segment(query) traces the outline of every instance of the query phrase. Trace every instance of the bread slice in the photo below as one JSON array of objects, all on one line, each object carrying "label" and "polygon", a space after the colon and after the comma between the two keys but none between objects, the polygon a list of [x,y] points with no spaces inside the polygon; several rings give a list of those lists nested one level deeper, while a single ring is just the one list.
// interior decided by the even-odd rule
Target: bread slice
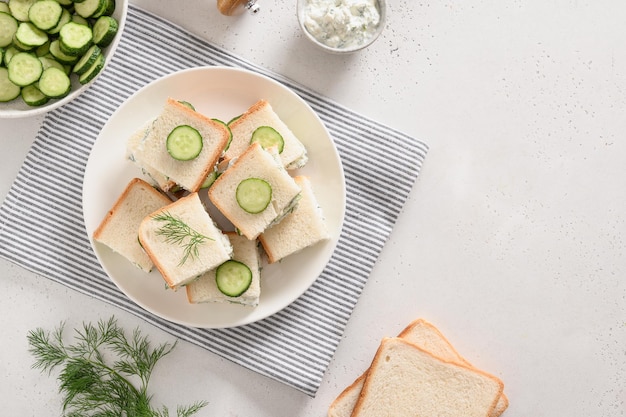
[{"label": "bread slice", "polygon": [[171,203],[170,199],[141,178],[135,178],[130,181],[93,234],[94,241],[99,242],[107,246],[115,252],[123,256],[142,270],[147,272],[151,271],[154,265],[139,243],[138,238],[138,232],[139,226],[145,216]]},{"label": "bread slice", "polygon": [[[145,250],[160,272],[169,287],[175,290],[187,284],[203,274],[231,258],[233,250],[228,238],[218,229],[206,210],[197,193],[192,193],[148,215],[141,223],[139,229],[139,239]],[[185,251],[194,236],[202,235],[201,240],[191,251]],[[174,232],[169,232],[164,228],[169,224],[175,224]],[[169,218],[171,223],[159,220],[159,214]],[[168,240],[171,236],[175,241]]]},{"label": "bread slice", "polygon": [[[444,360],[456,362],[468,366],[472,366],[462,357],[461,357],[451,344],[435,326],[423,319],[417,319],[408,325],[398,336],[410,342]],[[367,371],[355,380],[352,384],[342,391],[339,395],[331,404],[328,411],[328,417],[350,417],[361,391],[367,373]],[[495,409],[490,415],[490,417],[497,417],[501,415],[508,406],[508,397],[503,393],[499,399]]]},{"label": "bread slice", "polygon": [[[133,155],[134,161],[145,170],[150,172],[155,171],[169,180],[168,187],[175,183],[184,189],[191,192],[197,192],[209,173],[213,170],[222,154],[229,138],[228,129],[223,125],[193,110],[175,99],[168,98],[161,113],[156,118],[147,131],[144,138],[134,150]],[[188,125],[196,129],[203,138],[203,146],[201,152],[196,158],[188,161],[182,161],[172,158],[167,150],[166,143],[167,137],[173,129],[181,125]]]},{"label": "bread slice", "polygon": [[368,372],[358,399],[353,410],[352,417],[378,417],[382,416],[393,417],[418,416],[458,417],[487,417],[491,415],[502,392],[504,386],[500,380],[486,373],[455,362],[446,361],[401,338],[385,338],[381,343]]},{"label": "bread slice", "polygon": [[226,232],[234,251],[232,259],[240,262],[248,266],[252,273],[252,281],[249,288],[241,295],[237,297],[231,297],[224,294],[218,289],[216,282],[216,270],[214,269],[204,274],[198,279],[192,282],[186,286],[187,296],[189,302],[193,304],[214,302],[219,303],[231,303],[240,304],[248,306],[257,306],[259,302],[260,292],[260,257],[257,241],[248,239],[234,232]]},{"label": "bread slice", "polygon": [[168,191],[173,188],[176,184],[166,176],[151,166],[145,161],[140,165],[136,155],[140,146],[150,131],[155,120],[151,120],[130,136],[127,142],[126,156],[129,160],[137,164],[146,178],[161,190]]},{"label": "bread slice", "polygon": [[[298,201],[301,189],[272,153],[272,150],[266,151],[258,143],[254,143],[221,174],[208,190],[209,199],[214,205],[243,235],[252,240],[256,238],[271,225],[277,223],[293,209]],[[272,191],[272,199],[269,205],[259,213],[249,213],[239,206],[236,197],[236,190],[240,182],[249,178],[259,178],[270,184]]]},{"label": "bread slice", "polygon": [[287,217],[277,224],[270,227],[258,237],[268,257],[269,263],[274,263],[290,255],[319,242],[330,238],[323,214],[314,194],[310,180],[304,176],[297,176],[293,178],[301,188],[301,197],[296,208]]},{"label": "bread slice", "polygon": [[305,165],[308,160],[306,148],[285,123],[280,118],[274,111],[271,105],[268,101],[261,99],[255,103],[245,112],[235,120],[229,123],[229,127],[232,133],[232,140],[230,145],[226,151],[224,157],[226,159],[232,159],[243,153],[249,146],[253,132],[259,127],[264,126],[268,126],[274,128],[283,138],[284,142],[284,146],[283,150],[280,154],[280,159],[283,165],[287,169],[292,169],[299,168]]}]

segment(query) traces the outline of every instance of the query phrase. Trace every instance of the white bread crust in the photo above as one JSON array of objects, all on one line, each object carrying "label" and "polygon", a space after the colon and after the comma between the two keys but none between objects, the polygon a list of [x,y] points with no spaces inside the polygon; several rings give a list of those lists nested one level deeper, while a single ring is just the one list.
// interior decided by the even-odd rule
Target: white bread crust
[{"label": "white bread crust", "polygon": [[351,417],[377,417],[383,415],[390,417],[401,417],[409,415],[435,415],[441,417],[490,417],[502,393],[503,385],[499,379],[482,371],[451,361],[446,361],[401,338],[383,338],[368,372]]},{"label": "white bread crust", "polygon": [[[209,199],[213,204],[243,235],[252,240],[257,238],[267,227],[281,219],[294,203],[299,196],[301,188],[282,166],[276,160],[269,151],[264,150],[258,143],[254,143],[241,155],[222,173],[208,190]],[[238,185],[242,180],[252,177],[262,179],[268,182],[272,188],[272,200],[266,209],[260,213],[249,213],[242,209],[237,202],[235,193]]]},{"label": "white bread crust", "polygon": [[241,295],[237,297],[229,297],[222,293],[218,288],[216,282],[216,270],[212,269],[193,282],[186,286],[187,296],[189,302],[193,304],[204,303],[231,303],[254,307],[258,305],[261,291],[260,284],[260,255],[257,241],[248,239],[234,232],[226,232],[227,235],[233,247],[233,254],[232,259],[241,262],[249,267],[252,273],[252,281],[249,288]]},{"label": "white bread crust", "polygon": [[286,169],[292,169],[299,168],[305,165],[308,159],[306,148],[285,123],[280,118],[274,111],[272,107],[268,101],[261,99],[255,103],[245,112],[235,120],[229,124],[233,137],[230,145],[224,156],[225,159],[232,159],[242,154],[248,147],[253,133],[259,126],[269,126],[275,129],[283,137],[284,143],[284,147],[279,156],[281,162]]},{"label": "white bread crust", "polygon": [[[155,172],[163,176],[167,181],[164,186],[169,187],[173,184],[177,184],[186,190],[192,192],[197,192],[209,173],[214,169],[228,141],[229,135],[228,129],[223,125],[193,110],[174,99],[168,98],[161,113],[154,121],[141,142],[133,148],[133,156],[138,165],[150,173]],[[178,161],[171,157],[167,151],[166,142],[169,133],[176,127],[182,125],[188,125],[196,129],[203,138],[203,147],[198,157],[189,161]],[[157,178],[159,184],[163,183],[162,179]]]},{"label": "white bread crust", "polygon": [[[139,229],[139,238],[144,249],[159,271],[170,288],[176,290],[182,286],[186,285],[201,275],[231,258],[233,249],[227,237],[222,231],[218,229],[206,210],[197,193],[192,193],[148,215],[142,222]],[[198,257],[190,257],[181,265],[184,254],[184,248],[180,245],[166,242],[164,237],[158,234],[162,224],[154,219],[157,214],[167,213],[181,220],[194,230],[199,233],[210,238],[198,246]]]},{"label": "white bread crust", "polygon": [[158,209],[171,203],[170,199],[141,178],[133,178],[127,185],[112,207],[108,212],[93,234],[94,241],[102,243],[123,256],[142,270],[148,272],[153,268],[153,263],[139,243],[137,238],[139,226],[145,216]]}]

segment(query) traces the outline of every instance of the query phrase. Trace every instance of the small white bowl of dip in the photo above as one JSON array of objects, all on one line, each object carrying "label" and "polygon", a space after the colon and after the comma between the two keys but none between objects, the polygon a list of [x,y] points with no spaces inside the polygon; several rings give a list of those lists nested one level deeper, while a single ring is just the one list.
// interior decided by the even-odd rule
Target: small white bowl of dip
[{"label": "small white bowl of dip", "polygon": [[306,37],[321,49],[331,53],[340,54],[352,53],[363,49],[372,44],[379,36],[385,27],[386,19],[386,0],[297,0],[297,15],[300,26]]}]

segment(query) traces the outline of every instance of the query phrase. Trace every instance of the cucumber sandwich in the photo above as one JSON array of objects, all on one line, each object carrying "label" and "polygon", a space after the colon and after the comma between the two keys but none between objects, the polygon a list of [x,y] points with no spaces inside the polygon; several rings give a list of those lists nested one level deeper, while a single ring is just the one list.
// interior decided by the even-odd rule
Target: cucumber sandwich
[{"label": "cucumber sandwich", "polygon": [[232,133],[232,140],[223,157],[228,160],[235,158],[244,152],[252,142],[258,142],[265,148],[276,147],[282,165],[289,170],[299,168],[305,165],[308,160],[306,148],[290,129],[274,111],[270,103],[265,100],[260,100],[255,103],[242,114],[229,122],[228,125]]},{"label": "cucumber sandwich", "polygon": [[271,225],[277,223],[285,216],[290,213],[297,204],[300,197],[300,187],[284,168],[275,153],[275,147],[265,151],[259,143],[253,143],[221,174],[209,189],[208,194],[210,201],[235,227],[240,233],[249,239],[255,239]]},{"label": "cucumber sandwich", "polygon": [[227,233],[234,250],[232,259],[203,275],[198,279],[186,286],[188,301],[193,304],[210,302],[221,303],[235,303],[254,307],[258,305],[260,293],[260,270],[261,258],[256,240],[250,240],[245,237],[233,232]]},{"label": "cucumber sandwich", "polygon": [[213,172],[230,137],[230,133],[226,126],[199,113],[179,101],[169,98],[158,116],[129,138],[127,145],[127,156],[141,168],[164,191],[169,191],[177,186],[189,192],[197,192],[202,186],[209,173]]},{"label": "cucumber sandwich", "polygon": [[146,216],[172,202],[169,198],[142,179],[134,178],[128,184],[93,234],[94,241],[99,242],[107,246],[112,250],[126,258],[140,269],[147,272],[151,271],[154,265],[149,256],[145,253],[140,244],[137,235],[140,224]]},{"label": "cucumber sandwich", "polygon": [[208,271],[217,267],[231,258],[233,249],[227,236],[216,226],[199,197],[197,193],[192,193],[166,206],[161,208],[144,218],[139,227],[139,239],[142,246],[165,280],[169,288],[176,290],[186,285]]}]

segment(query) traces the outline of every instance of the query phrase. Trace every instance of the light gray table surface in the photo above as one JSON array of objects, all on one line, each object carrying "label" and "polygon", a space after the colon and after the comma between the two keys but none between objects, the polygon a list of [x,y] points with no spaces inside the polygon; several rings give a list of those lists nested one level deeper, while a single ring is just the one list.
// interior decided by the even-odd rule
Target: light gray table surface
[{"label": "light gray table surface", "polygon": [[[157,367],[151,383],[156,403],[172,407],[201,399],[209,402],[201,416],[323,416],[334,397],[367,367],[382,337],[395,335],[412,320],[421,317],[435,324],[469,361],[503,379],[510,404],[506,417],[573,416],[622,416],[626,414],[626,108],[626,49],[624,45],[626,4],[619,1],[501,1],[449,2],[389,0],[388,27],[371,49],[347,57],[328,55],[315,49],[300,35],[295,15],[295,2],[259,1],[263,9],[257,16],[224,17],[218,14],[213,1],[138,0],[133,2],[244,58],[286,76],[354,110],[427,142],[431,146],[420,176],[359,301],[315,399],[184,342]],[[0,314],[3,318],[0,370],[1,416],[48,416],[61,415],[56,380],[31,369],[32,359],[27,350],[26,333],[36,327],[52,328],[65,320],[68,326],[115,316],[128,330],[138,326],[156,342],[173,341],[172,337],[125,312],[0,260]],[[0,199],[6,195],[44,117],[0,120]]]}]

